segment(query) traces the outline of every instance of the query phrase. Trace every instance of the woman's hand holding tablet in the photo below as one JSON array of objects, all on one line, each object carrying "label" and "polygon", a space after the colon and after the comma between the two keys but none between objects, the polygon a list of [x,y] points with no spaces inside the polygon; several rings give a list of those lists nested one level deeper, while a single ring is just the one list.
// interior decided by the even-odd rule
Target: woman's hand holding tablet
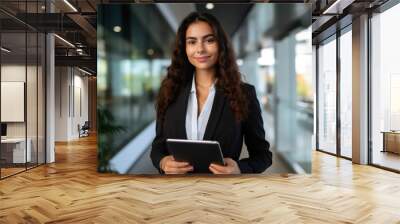
[{"label": "woman's hand holding tablet", "polygon": [[213,163],[211,164],[209,168],[212,173],[215,174],[241,174],[240,170],[237,163],[233,160],[230,158],[224,158],[224,161],[226,165],[224,166]]},{"label": "woman's hand holding tablet", "polygon": [[181,162],[175,161],[174,157],[170,155],[171,156],[165,156],[160,162],[160,167],[164,172],[166,174],[185,174],[190,171],[193,171],[193,166],[192,166],[187,162]]},{"label": "woman's hand holding tablet", "polygon": [[[192,173],[213,173],[209,168],[211,163],[218,164],[223,167],[225,164],[222,152],[218,142],[216,141],[198,140],[176,139],[167,139],[166,141],[168,150],[173,159],[175,163],[171,163],[170,171],[175,172],[185,172],[189,168],[186,166],[192,166],[193,168]],[[187,162],[184,164],[176,164],[176,162]],[[173,160],[171,159],[167,159],[167,160]]]}]

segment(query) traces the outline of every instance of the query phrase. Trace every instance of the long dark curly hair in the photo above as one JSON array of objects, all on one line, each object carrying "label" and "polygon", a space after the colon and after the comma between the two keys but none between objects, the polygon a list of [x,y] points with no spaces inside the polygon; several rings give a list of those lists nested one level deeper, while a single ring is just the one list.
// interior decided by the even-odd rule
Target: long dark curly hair
[{"label": "long dark curly hair", "polygon": [[178,29],[171,64],[168,68],[166,77],[162,81],[156,104],[157,118],[163,120],[166,111],[168,107],[176,98],[179,92],[184,86],[189,83],[196,68],[190,63],[186,54],[186,32],[190,24],[199,21],[204,21],[210,25],[218,44],[218,59],[216,65],[216,77],[217,79],[216,88],[222,90],[224,94],[229,100],[231,109],[234,113],[236,120],[239,121],[246,119],[248,111],[248,107],[246,95],[241,86],[243,83],[236,61],[233,49],[229,40],[221,25],[215,17],[207,13],[203,13],[193,12],[185,18]]}]

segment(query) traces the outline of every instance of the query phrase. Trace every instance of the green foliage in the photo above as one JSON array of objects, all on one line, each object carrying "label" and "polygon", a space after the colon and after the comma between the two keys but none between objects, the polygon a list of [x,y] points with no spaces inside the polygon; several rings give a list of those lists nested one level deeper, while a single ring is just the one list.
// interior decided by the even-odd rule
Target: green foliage
[{"label": "green foliage", "polygon": [[109,161],[112,157],[115,154],[108,141],[115,135],[122,132],[126,131],[126,128],[120,125],[114,124],[116,123],[113,114],[105,107],[98,105],[97,106],[98,132],[98,172],[112,172],[109,165]]}]

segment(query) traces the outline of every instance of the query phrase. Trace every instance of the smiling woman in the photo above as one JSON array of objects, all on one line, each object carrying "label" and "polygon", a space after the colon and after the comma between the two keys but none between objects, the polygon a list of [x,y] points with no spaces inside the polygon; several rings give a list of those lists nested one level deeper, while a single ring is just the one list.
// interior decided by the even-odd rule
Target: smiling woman
[{"label": "smiling woman", "polygon": [[206,22],[200,21],[194,23],[189,26],[186,32],[186,52],[189,62],[194,66],[200,70],[214,70],[213,66],[217,63],[218,57],[218,45],[214,36],[212,28]]},{"label": "smiling woman", "polygon": [[[232,47],[228,38],[222,27],[215,17],[209,14],[195,12],[188,15],[181,24],[177,33],[171,64],[168,68],[167,76],[162,82],[156,104],[157,114],[156,135],[152,145],[151,158],[154,166],[159,169],[160,173],[171,174],[183,174],[191,172],[196,173],[196,169],[190,164],[184,161],[176,161],[173,156],[169,154],[166,145],[166,139],[171,138],[177,139],[208,140],[219,141],[225,162],[225,166],[210,163],[209,173],[222,174],[261,173],[272,164],[272,154],[269,150],[269,143],[265,139],[265,134],[261,112],[254,87],[243,82],[237,66]],[[249,158],[239,159],[243,143],[243,136],[249,152]]]}]

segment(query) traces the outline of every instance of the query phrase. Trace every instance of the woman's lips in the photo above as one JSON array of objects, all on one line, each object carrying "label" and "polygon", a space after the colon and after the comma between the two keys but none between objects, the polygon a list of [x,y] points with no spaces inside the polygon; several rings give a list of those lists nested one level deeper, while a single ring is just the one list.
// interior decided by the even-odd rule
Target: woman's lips
[{"label": "woman's lips", "polygon": [[209,56],[206,56],[202,57],[195,57],[196,60],[201,63],[204,62],[206,62],[208,60]]}]

